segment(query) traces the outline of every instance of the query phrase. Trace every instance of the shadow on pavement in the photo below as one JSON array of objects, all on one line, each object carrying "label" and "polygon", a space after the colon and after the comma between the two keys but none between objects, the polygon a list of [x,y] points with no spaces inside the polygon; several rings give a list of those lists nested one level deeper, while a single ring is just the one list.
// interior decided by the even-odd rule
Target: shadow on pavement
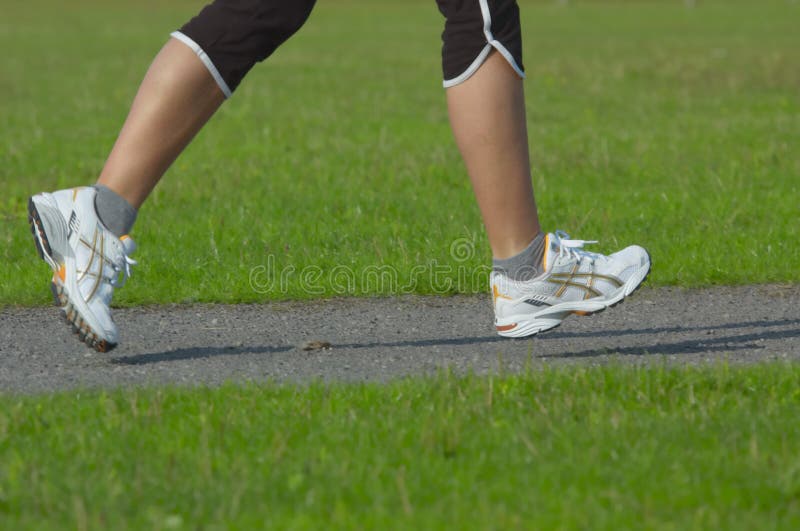
[{"label": "shadow on pavement", "polygon": [[[148,353],[115,358],[110,362],[119,365],[140,365],[224,356],[231,356],[253,354],[271,354],[287,352],[297,348],[288,344],[287,346],[234,346],[212,347],[187,347],[164,352]],[[391,348],[460,345],[501,342],[507,340],[498,336],[488,336],[486,337],[452,338],[415,340],[388,342],[352,343],[337,343],[332,345],[334,349]]]},{"label": "shadow on pavement", "polygon": [[[746,328],[764,328],[792,326],[785,330],[764,330],[741,335],[709,336],[690,338],[672,342],[668,341],[616,348],[609,347],[572,352],[537,355],[542,358],[583,358],[613,354],[628,355],[683,354],[745,350],[758,350],[766,348],[757,341],[786,339],[800,337],[800,319],[786,320],[741,322],[709,326],[687,327],[670,327],[612,330],[606,329],[588,332],[555,332],[531,338],[513,339],[502,338],[496,335],[388,341],[379,341],[332,344],[334,349],[384,349],[412,347],[461,346],[502,343],[517,345],[529,341],[554,340],[572,338],[611,338],[630,335],[647,335],[677,333],[708,332]],[[150,353],[114,358],[111,363],[119,365],[139,365],[216,357],[255,354],[273,354],[291,351],[297,347],[290,345],[280,346],[247,346],[189,347],[163,352]]]},{"label": "shadow on pavement", "polygon": [[388,348],[411,347],[442,346],[457,346],[506,342],[510,340],[496,335],[491,336],[477,337],[447,338],[426,339],[412,340],[405,340],[385,342],[343,343],[339,343],[332,345],[336,348],[363,349],[364,348]]},{"label": "shadow on pavement", "polygon": [[800,325],[800,319],[784,319],[782,320],[741,322],[715,325],[695,326],[677,326],[652,328],[622,329],[613,330],[603,329],[581,332],[572,332],[559,330],[555,331],[551,334],[543,334],[540,338],[547,339],[574,338],[611,337],[630,335],[639,335],[665,333],[683,333],[703,331],[726,330],[745,328],[765,328],[783,326]]},{"label": "shadow on pavement", "polygon": [[800,337],[800,329],[795,328],[787,330],[759,332],[741,335],[733,335],[718,337],[695,338],[674,342],[667,342],[617,348],[592,349],[583,351],[541,355],[542,358],[581,358],[607,355],[612,354],[624,355],[685,354],[711,352],[731,352],[739,350],[756,350],[765,349],[764,345],[757,344],[756,341],[789,339]]},{"label": "shadow on pavement", "polygon": [[279,347],[271,346],[225,346],[223,347],[196,347],[182,348],[164,352],[142,354],[116,358],[112,359],[111,363],[119,365],[140,365],[163,362],[171,362],[185,360],[208,358],[220,356],[234,356],[248,354],[272,354],[292,350],[293,346],[283,346]]}]

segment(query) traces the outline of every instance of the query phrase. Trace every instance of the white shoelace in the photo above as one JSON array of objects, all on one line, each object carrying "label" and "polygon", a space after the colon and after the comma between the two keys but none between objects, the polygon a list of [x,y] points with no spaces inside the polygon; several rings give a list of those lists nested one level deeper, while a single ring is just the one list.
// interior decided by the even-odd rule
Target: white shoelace
[{"label": "white shoelace", "polygon": [[579,261],[584,257],[590,259],[592,263],[598,259],[605,259],[604,255],[583,250],[584,245],[598,243],[598,240],[580,240],[570,239],[570,236],[564,230],[555,231],[556,243],[559,247],[559,256],[573,258]]},{"label": "white shoelace", "polygon": [[120,265],[116,264],[112,266],[115,272],[114,277],[109,280],[109,283],[116,288],[120,288],[124,286],[131,275],[131,266],[139,264],[136,260],[132,259],[126,254],[123,254],[124,260]]}]

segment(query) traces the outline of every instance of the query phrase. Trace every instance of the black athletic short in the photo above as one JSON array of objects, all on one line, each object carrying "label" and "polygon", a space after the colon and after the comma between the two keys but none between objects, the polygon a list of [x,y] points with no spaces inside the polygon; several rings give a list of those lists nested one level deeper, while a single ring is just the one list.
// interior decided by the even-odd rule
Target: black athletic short
[{"label": "black athletic short", "polygon": [[[315,0],[215,0],[171,36],[192,48],[204,63],[228,98],[254,64],[267,58],[305,23],[315,5]],[[523,77],[521,32],[518,6],[516,0],[437,0],[439,9],[446,19],[443,33],[442,64],[445,88],[456,85],[469,78],[478,68],[493,49],[501,53],[518,74]]]}]

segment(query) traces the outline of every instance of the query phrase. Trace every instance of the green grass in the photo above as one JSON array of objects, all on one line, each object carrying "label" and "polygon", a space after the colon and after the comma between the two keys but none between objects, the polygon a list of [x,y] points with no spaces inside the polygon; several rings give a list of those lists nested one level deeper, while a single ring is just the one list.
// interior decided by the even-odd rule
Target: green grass
[{"label": "green grass", "polygon": [[[345,294],[366,295],[399,292],[472,292],[485,290],[485,275],[474,274],[490,257],[477,209],[448,127],[439,67],[441,20],[433,1],[321,2],[307,26],[269,61],[259,65],[173,168],[142,211],[134,235],[141,246],[132,284],[115,298],[119,304],[204,301],[252,301]],[[796,34],[800,4],[781,1],[700,2],[692,10],[678,0],[655,2],[522,3],[533,175],[545,228],[565,228],[578,237],[599,239],[601,252],[634,242],[647,246],[655,260],[651,284],[686,286],[800,281],[798,206],[800,175],[800,48]],[[48,302],[46,267],[36,260],[26,225],[25,198],[38,191],[91,183],[98,174],[147,65],[169,33],[197,11],[197,2],[60,3],[37,0],[4,6],[0,30],[0,184],[0,304],[40,304]],[[283,285],[251,287],[251,271],[266,264],[278,273],[294,267]],[[367,268],[384,265],[395,271],[383,283],[363,281]],[[450,246],[466,239],[472,249],[463,262],[453,259]],[[312,274],[303,284],[300,271]]]},{"label": "green grass", "polygon": [[75,392],[25,397],[0,396],[0,527],[7,529],[208,529],[229,528],[320,529],[324,528],[379,529],[797,529],[800,524],[800,365],[772,364],[738,367],[719,364],[692,368],[614,366],[560,368],[512,376],[458,377],[447,374],[386,384],[283,386],[227,386],[217,389],[143,389],[108,392]]}]

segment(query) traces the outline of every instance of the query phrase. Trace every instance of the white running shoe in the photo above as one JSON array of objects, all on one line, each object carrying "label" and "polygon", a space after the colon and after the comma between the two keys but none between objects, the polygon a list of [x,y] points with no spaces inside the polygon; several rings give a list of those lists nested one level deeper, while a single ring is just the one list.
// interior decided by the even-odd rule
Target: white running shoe
[{"label": "white running shoe", "polygon": [[543,264],[544,273],[528,281],[516,281],[500,273],[492,272],[490,279],[494,303],[496,331],[503,337],[525,337],[556,327],[570,314],[589,315],[601,311],[620,302],[638,288],[646,278],[650,270],[650,257],[643,247],[631,246],[608,256],[583,251],[583,245],[597,241],[572,240],[562,230],[546,236]]},{"label": "white running shoe", "polygon": [[107,352],[114,348],[118,341],[118,330],[111,316],[110,305],[114,288],[122,286],[130,274],[130,267],[137,263],[128,256],[135,250],[135,244],[128,236],[116,237],[98,220],[94,205],[96,190],[90,187],[84,187],[34,195],[29,201],[29,221],[37,248],[42,259],[48,263],[54,272],[51,285],[56,305],[62,308],[62,314],[81,341],[101,352]]}]

